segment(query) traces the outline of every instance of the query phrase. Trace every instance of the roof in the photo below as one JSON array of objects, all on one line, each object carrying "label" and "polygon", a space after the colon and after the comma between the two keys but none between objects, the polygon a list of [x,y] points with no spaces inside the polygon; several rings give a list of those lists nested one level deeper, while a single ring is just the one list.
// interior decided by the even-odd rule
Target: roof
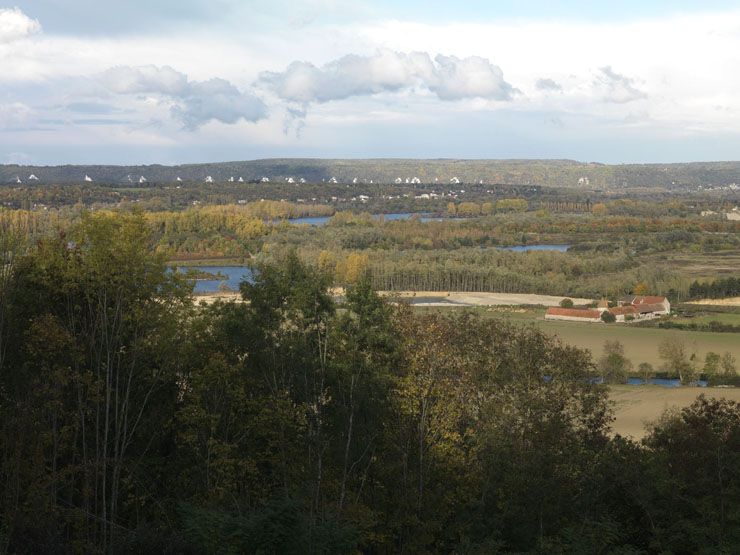
[{"label": "roof", "polygon": [[637,312],[641,314],[645,313],[654,312],[660,312],[666,310],[663,304],[640,304],[633,307],[637,310]]},{"label": "roof", "polygon": [[635,305],[654,304],[661,304],[665,302],[666,298],[662,296],[635,296],[631,303],[631,304]]},{"label": "roof", "polygon": [[[625,306],[615,307],[609,309],[609,312],[615,315],[615,316],[620,315],[634,314],[638,313],[638,309],[636,307],[629,305]],[[662,310],[662,305],[661,308]]]},{"label": "roof", "polygon": [[587,319],[600,319],[600,311],[593,309],[581,309],[571,308],[549,307],[546,312],[546,315],[564,316],[571,317],[575,317]]}]

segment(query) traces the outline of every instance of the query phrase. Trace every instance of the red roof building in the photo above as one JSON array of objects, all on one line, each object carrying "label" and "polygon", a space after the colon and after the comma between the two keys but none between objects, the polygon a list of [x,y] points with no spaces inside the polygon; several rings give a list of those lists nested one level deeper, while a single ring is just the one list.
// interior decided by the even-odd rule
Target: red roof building
[{"label": "red roof building", "polygon": [[561,308],[559,307],[549,307],[546,312],[545,319],[561,320],[584,321],[599,322],[601,313],[599,310],[593,309]]}]

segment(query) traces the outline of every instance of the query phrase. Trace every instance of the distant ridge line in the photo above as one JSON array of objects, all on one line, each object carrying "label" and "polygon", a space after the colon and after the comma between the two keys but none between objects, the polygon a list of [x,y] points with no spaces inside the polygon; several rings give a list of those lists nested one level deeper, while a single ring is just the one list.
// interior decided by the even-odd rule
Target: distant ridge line
[{"label": "distant ridge line", "polygon": [[150,185],[175,182],[179,176],[183,182],[203,182],[211,175],[215,184],[227,182],[233,177],[236,183],[240,177],[245,181],[259,181],[266,177],[272,182],[292,179],[296,182],[319,183],[335,179],[340,183],[379,184],[416,179],[423,184],[445,184],[456,178],[462,183],[477,183],[571,187],[594,189],[716,187],[740,183],[740,161],[633,164],[607,164],[566,159],[473,159],[447,158],[421,159],[393,158],[341,159],[313,158],[268,158],[252,160],[171,165],[156,164],[142,165],[0,165],[0,185],[17,185],[18,178],[25,184],[31,175],[35,176],[34,185],[53,184],[82,184],[86,174],[98,185],[118,185],[131,182],[128,177],[144,175]]}]

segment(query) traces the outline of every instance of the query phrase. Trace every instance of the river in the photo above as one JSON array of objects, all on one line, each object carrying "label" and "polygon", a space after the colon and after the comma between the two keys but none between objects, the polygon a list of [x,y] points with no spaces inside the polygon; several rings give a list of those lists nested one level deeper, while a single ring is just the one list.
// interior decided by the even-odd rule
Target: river
[{"label": "river", "polygon": [[[418,216],[421,222],[442,221],[458,221],[466,218],[446,217],[436,216],[430,213],[390,213],[388,214],[377,214],[372,216],[377,219],[382,218],[386,221],[397,221],[410,219],[415,216]],[[322,216],[320,217],[306,217],[289,219],[290,224],[304,224],[316,226],[326,225],[332,216]]]}]

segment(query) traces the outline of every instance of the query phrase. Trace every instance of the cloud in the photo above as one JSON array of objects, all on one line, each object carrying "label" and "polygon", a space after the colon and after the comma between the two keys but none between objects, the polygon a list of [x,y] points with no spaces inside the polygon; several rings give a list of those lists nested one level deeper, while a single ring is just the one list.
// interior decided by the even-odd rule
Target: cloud
[{"label": "cloud", "polygon": [[233,124],[241,120],[255,122],[267,116],[267,108],[263,101],[251,93],[241,91],[227,80],[216,78],[205,81],[190,81],[186,75],[168,66],[159,67],[150,65],[137,67],[125,66],[117,66],[102,73],[99,77],[99,82],[111,92],[122,95],[151,94],[163,96],[172,102],[171,112],[174,117],[181,121],[186,129],[194,130],[211,121]]},{"label": "cloud", "polygon": [[429,88],[443,100],[459,100],[469,98],[482,98],[494,100],[510,100],[516,90],[504,80],[502,70],[485,58],[474,56],[461,59],[453,56],[446,56],[438,55],[435,59],[437,70],[431,83],[428,83]]},{"label": "cloud", "polygon": [[184,124],[186,128],[193,130],[206,123],[213,120],[232,125],[242,119],[251,122],[255,122],[267,116],[267,106],[257,97],[248,93],[243,93],[229,82],[223,79],[212,79],[204,82],[191,82],[187,91],[182,97],[182,105],[173,107],[173,112]]},{"label": "cloud", "polygon": [[18,8],[0,8],[0,44],[12,42],[24,38],[33,34],[41,32],[41,24],[36,20],[28,17]]},{"label": "cloud", "polygon": [[293,128],[298,139],[300,137],[305,126],[305,119],[307,115],[307,111],[305,107],[287,107],[283,123],[283,134],[288,135]]},{"label": "cloud", "polygon": [[562,92],[563,89],[561,85],[552,79],[548,78],[541,78],[536,81],[535,86],[537,90],[549,92]]},{"label": "cloud", "polygon": [[32,109],[23,103],[16,102],[9,104],[0,104],[0,129],[12,129],[23,125],[29,121],[33,113]]},{"label": "cloud", "polygon": [[600,68],[595,83],[597,87],[603,89],[604,93],[604,99],[609,102],[620,103],[626,103],[641,99],[647,98],[647,94],[635,87],[633,79],[625,76],[614,71],[611,66],[605,66]]},{"label": "cloud", "polygon": [[138,67],[117,66],[107,70],[100,75],[100,82],[111,91],[120,94],[156,93],[174,96],[180,95],[188,89],[188,79],[186,75],[168,66],[157,67],[152,65]]},{"label": "cloud", "polygon": [[63,107],[70,111],[78,113],[87,114],[103,115],[115,113],[119,110],[114,105],[95,102],[71,102]]},{"label": "cloud", "polygon": [[260,76],[260,82],[270,88],[283,100],[301,103],[321,103],[358,96],[365,96],[412,89],[418,86],[429,90],[443,100],[458,100],[472,98],[482,98],[494,100],[510,100],[516,90],[504,80],[502,70],[487,59],[475,56],[464,58],[438,55],[433,61],[428,53],[420,52],[405,53],[388,50],[380,50],[372,56],[348,55],[328,63],[320,68],[308,62],[294,61],[282,72],[263,72]]}]

